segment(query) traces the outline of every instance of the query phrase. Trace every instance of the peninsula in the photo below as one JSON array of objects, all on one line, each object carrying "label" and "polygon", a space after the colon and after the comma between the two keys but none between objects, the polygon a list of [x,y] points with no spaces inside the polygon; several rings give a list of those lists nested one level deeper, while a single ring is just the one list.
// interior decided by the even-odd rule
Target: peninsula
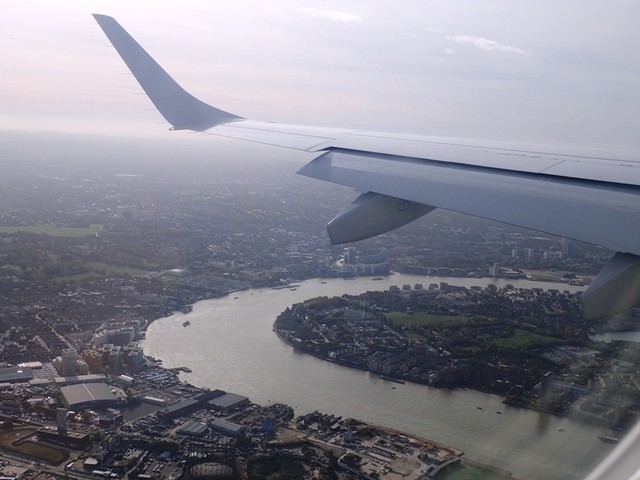
[{"label": "peninsula", "polygon": [[[362,295],[312,299],[292,306],[279,315],[273,328],[280,338],[298,350],[346,366],[373,372],[384,378],[400,382],[409,381],[437,387],[467,387],[503,396],[508,404],[559,413],[567,410],[594,418],[609,426],[626,426],[632,417],[630,413],[640,401],[640,392],[635,386],[634,373],[616,360],[620,348],[634,348],[630,345],[606,345],[591,341],[588,333],[598,325],[585,322],[579,314],[578,294],[553,290],[487,287],[458,287],[443,283],[425,288],[421,285],[394,287],[384,292],[368,292]],[[610,367],[604,374],[603,367]]]}]

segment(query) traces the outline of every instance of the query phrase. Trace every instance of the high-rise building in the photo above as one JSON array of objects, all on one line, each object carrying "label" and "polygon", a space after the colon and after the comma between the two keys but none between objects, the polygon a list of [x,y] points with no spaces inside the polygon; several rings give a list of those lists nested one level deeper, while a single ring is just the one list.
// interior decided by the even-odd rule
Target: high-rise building
[{"label": "high-rise building", "polygon": [[494,278],[495,278],[499,277],[500,273],[500,268],[497,263],[494,263],[489,269],[489,275]]},{"label": "high-rise building", "polygon": [[74,376],[78,374],[77,367],[77,361],[79,358],[78,354],[72,349],[67,349],[62,351],[61,364],[61,372],[62,376]]},{"label": "high-rise building", "polygon": [[104,366],[103,357],[101,353],[97,351],[92,349],[93,350],[86,350],[82,352],[82,358],[88,366],[89,373],[104,373]]},{"label": "high-rise building", "polygon": [[56,419],[57,429],[58,433],[63,434],[67,433],[67,424],[68,412],[66,408],[58,408],[56,412]]},{"label": "high-rise building", "polygon": [[354,247],[347,247],[345,250],[345,264],[355,265],[356,263],[356,248]]}]

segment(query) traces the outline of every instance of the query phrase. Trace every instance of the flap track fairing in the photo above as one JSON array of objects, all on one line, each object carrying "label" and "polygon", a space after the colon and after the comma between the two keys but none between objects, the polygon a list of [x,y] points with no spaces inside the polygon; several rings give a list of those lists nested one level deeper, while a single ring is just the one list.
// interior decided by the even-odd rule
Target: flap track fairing
[{"label": "flap track fairing", "polygon": [[397,228],[406,224],[432,211],[436,208],[400,198],[370,192],[359,195],[354,202],[327,225],[329,235],[333,244],[341,244],[366,239]]}]

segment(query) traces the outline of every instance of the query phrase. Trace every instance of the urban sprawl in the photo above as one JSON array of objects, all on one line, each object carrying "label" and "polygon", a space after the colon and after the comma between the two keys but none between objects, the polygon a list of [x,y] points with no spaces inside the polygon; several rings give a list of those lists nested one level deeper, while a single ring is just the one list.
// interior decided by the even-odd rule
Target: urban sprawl
[{"label": "urban sprawl", "polygon": [[[179,380],[179,369],[168,369],[143,351],[145,330],[152,321],[178,311],[188,312],[195,302],[252,287],[280,288],[308,278],[386,276],[395,271],[416,275],[416,282],[358,296],[312,299],[289,307],[274,322],[274,334],[298,350],[352,368],[366,370],[394,382],[414,382],[441,388],[470,387],[501,396],[512,405],[582,418],[624,430],[635,417],[640,397],[638,353],[631,342],[594,342],[594,333],[634,329],[640,318],[636,312],[592,324],[581,319],[578,294],[566,292],[561,284],[586,285],[611,253],[595,247],[439,211],[403,229],[347,247],[330,245],[323,226],[354,197],[352,192],[291,175],[292,166],[253,164],[251,175],[207,154],[127,141],[42,136],[33,142],[27,134],[7,137],[0,183],[3,204],[0,226],[0,477],[22,479],[69,478],[333,478],[392,479],[444,478],[463,469],[482,472],[484,478],[504,478],[508,473],[466,460],[461,450],[381,426],[322,412],[296,412],[286,404],[256,405],[240,391],[209,390]],[[560,283],[553,289],[458,287],[428,280],[433,276],[523,278]],[[193,157],[188,166],[171,161],[178,155]]]}]

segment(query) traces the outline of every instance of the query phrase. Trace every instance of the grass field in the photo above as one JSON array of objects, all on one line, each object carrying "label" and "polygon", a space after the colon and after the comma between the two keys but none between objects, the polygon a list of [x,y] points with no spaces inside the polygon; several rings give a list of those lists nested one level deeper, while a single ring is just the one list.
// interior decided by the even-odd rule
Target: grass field
[{"label": "grass field", "polygon": [[43,444],[32,441],[27,441],[25,442],[13,447],[13,450],[29,456],[43,460],[49,463],[57,465],[65,461],[70,457],[67,451]]},{"label": "grass field", "polygon": [[0,448],[12,452],[45,461],[52,464],[59,464],[68,459],[69,455],[66,450],[43,444],[27,439],[37,431],[33,428],[25,428],[23,429],[15,429],[0,433]]},{"label": "grass field", "polygon": [[127,275],[132,276],[146,276],[149,272],[146,270],[135,268],[109,264],[100,262],[90,262],[86,265],[90,270],[90,272],[73,275],[61,276],[53,278],[54,281],[80,281],[90,279],[95,279],[102,278],[104,275],[121,276]]},{"label": "grass field", "polygon": [[504,480],[506,477],[498,473],[489,471],[475,466],[463,463],[444,470],[437,474],[435,478],[438,480]]},{"label": "grass field", "polygon": [[463,315],[439,315],[423,313],[415,313],[391,312],[386,315],[388,319],[395,324],[403,326],[410,326],[414,325],[418,326],[427,325],[463,324],[471,321],[471,317]]},{"label": "grass field", "polygon": [[561,341],[558,338],[541,335],[523,330],[517,329],[514,334],[508,338],[498,339],[494,342],[496,345],[508,348],[516,348],[526,346],[551,344]]},{"label": "grass field", "polygon": [[136,268],[110,264],[97,262],[90,262],[91,269],[94,271],[99,271],[103,270],[109,274],[114,275],[123,275],[140,276],[147,275],[149,271]]},{"label": "grass field", "polygon": [[44,234],[55,236],[70,237],[78,237],[94,235],[99,231],[102,226],[101,224],[92,224],[87,227],[69,227],[53,224],[42,224],[44,225],[22,226],[8,226],[0,227],[0,233],[11,233],[22,232]]},{"label": "grass field", "polygon": [[251,461],[248,466],[248,478],[251,480],[293,480],[303,478],[304,472],[304,468],[301,461],[282,455],[278,455],[273,457],[263,458]]}]

